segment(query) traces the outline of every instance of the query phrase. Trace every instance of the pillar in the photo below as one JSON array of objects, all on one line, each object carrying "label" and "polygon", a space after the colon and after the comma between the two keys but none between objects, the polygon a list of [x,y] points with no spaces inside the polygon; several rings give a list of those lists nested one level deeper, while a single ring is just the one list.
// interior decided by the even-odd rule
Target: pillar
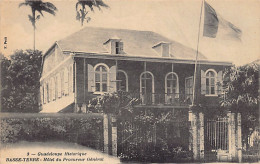
[{"label": "pillar", "polygon": [[112,154],[113,156],[117,156],[117,120],[115,116],[113,115],[111,116],[112,128]]},{"label": "pillar", "polygon": [[115,116],[111,114],[104,114],[103,119],[104,137],[104,153],[115,156],[117,156],[117,125],[116,127],[117,122],[115,121],[117,121]]},{"label": "pillar", "polygon": [[200,156],[200,160],[204,160],[204,114],[200,112],[199,115],[199,133],[200,133],[198,137],[199,139],[199,148],[200,152],[199,150]]},{"label": "pillar", "polygon": [[192,127],[192,134],[193,146],[192,144],[193,148],[193,157],[195,161],[199,160],[199,156],[198,145],[198,125],[197,127],[198,120],[197,115],[194,113],[192,113],[192,123],[191,121]]},{"label": "pillar", "polygon": [[237,127],[237,144],[238,158],[238,162],[241,163],[242,161],[242,138],[241,123],[241,115],[239,112],[237,115],[237,124],[238,122]]},{"label": "pillar", "polygon": [[230,127],[232,127],[231,122],[232,122],[231,117],[231,113],[229,110],[227,114],[228,118],[228,145],[229,157],[229,161],[233,160],[232,159],[232,137],[231,134],[232,136],[231,130],[232,132],[232,128]]},{"label": "pillar", "polygon": [[231,113],[231,127],[232,125],[231,130],[232,136],[231,134],[232,146],[232,150],[231,148],[232,152],[231,150],[232,154],[232,161],[236,160],[236,134],[235,130],[236,132],[235,125],[235,113]]},{"label": "pillar", "polygon": [[108,135],[109,137],[108,130],[108,123],[109,125],[108,120],[108,116],[109,115],[105,114],[103,116],[103,125],[104,133],[103,131],[104,141],[104,153],[109,154],[109,142]]}]

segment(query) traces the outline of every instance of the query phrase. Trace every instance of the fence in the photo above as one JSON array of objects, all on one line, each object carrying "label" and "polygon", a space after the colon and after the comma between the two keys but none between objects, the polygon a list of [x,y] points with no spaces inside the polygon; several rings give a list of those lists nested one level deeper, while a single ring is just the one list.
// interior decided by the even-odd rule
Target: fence
[{"label": "fence", "polygon": [[127,160],[133,160],[147,162],[175,162],[178,160],[191,160],[191,155],[188,150],[189,136],[189,126],[187,118],[188,114],[184,115],[180,114],[179,115],[175,115],[174,120],[172,117],[168,118],[170,114],[167,114],[162,118],[158,120],[149,120],[151,117],[145,118],[141,121],[134,117],[122,118],[118,120],[118,155]]},{"label": "fence", "polygon": [[228,120],[225,116],[224,118],[218,118],[214,120],[210,120],[204,119],[206,120],[205,125],[205,150],[207,150],[216,151],[220,149],[223,150],[228,150]]}]

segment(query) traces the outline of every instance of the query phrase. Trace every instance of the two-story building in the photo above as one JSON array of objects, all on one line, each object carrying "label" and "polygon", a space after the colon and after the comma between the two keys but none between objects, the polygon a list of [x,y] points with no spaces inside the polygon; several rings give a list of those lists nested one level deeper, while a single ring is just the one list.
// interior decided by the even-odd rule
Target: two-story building
[{"label": "two-story building", "polygon": [[[123,90],[130,93],[134,96],[140,98],[141,102],[137,107],[156,108],[187,108],[191,105],[195,59],[196,51],[168,38],[153,32],[143,31],[99,28],[87,27],[53,44],[43,57],[43,64],[42,73],[40,81],[41,87],[41,104],[42,112],[86,112],[89,100],[98,95],[119,90]],[[210,61],[203,55],[199,52],[196,88],[196,95],[198,103],[205,105],[209,108],[216,103],[216,99],[221,92],[221,84],[224,68],[232,66],[230,62],[222,62]]]}]

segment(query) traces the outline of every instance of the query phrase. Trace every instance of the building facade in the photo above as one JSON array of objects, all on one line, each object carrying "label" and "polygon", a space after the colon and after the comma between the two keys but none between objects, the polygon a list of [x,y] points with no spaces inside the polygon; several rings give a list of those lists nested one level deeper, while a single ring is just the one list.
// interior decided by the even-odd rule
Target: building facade
[{"label": "building facade", "polygon": [[[116,29],[92,28],[88,27],[71,35],[64,39],[56,42],[43,56],[43,62],[42,73],[40,83],[41,106],[42,112],[87,112],[89,101],[96,96],[121,90],[131,93],[135,97],[141,99],[140,104],[136,107],[156,108],[183,108],[187,109],[191,103],[193,94],[193,81],[196,51],[160,35],[154,32]],[[222,93],[221,86],[224,69],[232,65],[228,62],[222,62],[208,61],[206,57],[199,53],[198,67],[195,90],[197,103],[210,107],[216,105],[218,96]]]}]

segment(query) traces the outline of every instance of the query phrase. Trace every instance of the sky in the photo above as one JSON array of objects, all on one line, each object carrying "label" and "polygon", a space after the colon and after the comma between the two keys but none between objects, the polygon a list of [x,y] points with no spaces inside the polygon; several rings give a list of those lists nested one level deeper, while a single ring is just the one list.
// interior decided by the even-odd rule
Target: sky
[{"label": "sky", "polygon": [[[96,27],[129,29],[151,31],[156,32],[160,34],[194,49],[197,48],[198,39],[199,23],[201,4],[202,0],[104,0],[104,2],[110,6],[110,9],[104,9],[99,12],[97,8],[94,13],[90,12],[91,20],[82,27],[76,19],[75,5],[78,0],[48,0],[58,8],[56,16],[45,13],[36,24],[37,28],[36,33],[36,48],[44,52],[48,50],[53,43],[87,26]],[[228,38],[224,38],[219,35],[215,38],[211,38],[203,37],[200,31],[198,49],[210,60],[219,61],[229,61],[237,65],[242,65],[253,61],[260,58],[260,0],[208,0],[207,1],[221,17],[230,22],[242,30],[241,42]],[[19,3],[24,2],[21,0],[0,0],[0,27],[1,46],[0,51],[6,56],[8,56],[18,49],[33,49],[33,28],[31,23],[28,18],[28,14],[32,14],[30,8],[27,6],[18,7]],[[7,36],[7,49],[4,49],[4,40]],[[201,31],[204,30],[201,25]]]}]

